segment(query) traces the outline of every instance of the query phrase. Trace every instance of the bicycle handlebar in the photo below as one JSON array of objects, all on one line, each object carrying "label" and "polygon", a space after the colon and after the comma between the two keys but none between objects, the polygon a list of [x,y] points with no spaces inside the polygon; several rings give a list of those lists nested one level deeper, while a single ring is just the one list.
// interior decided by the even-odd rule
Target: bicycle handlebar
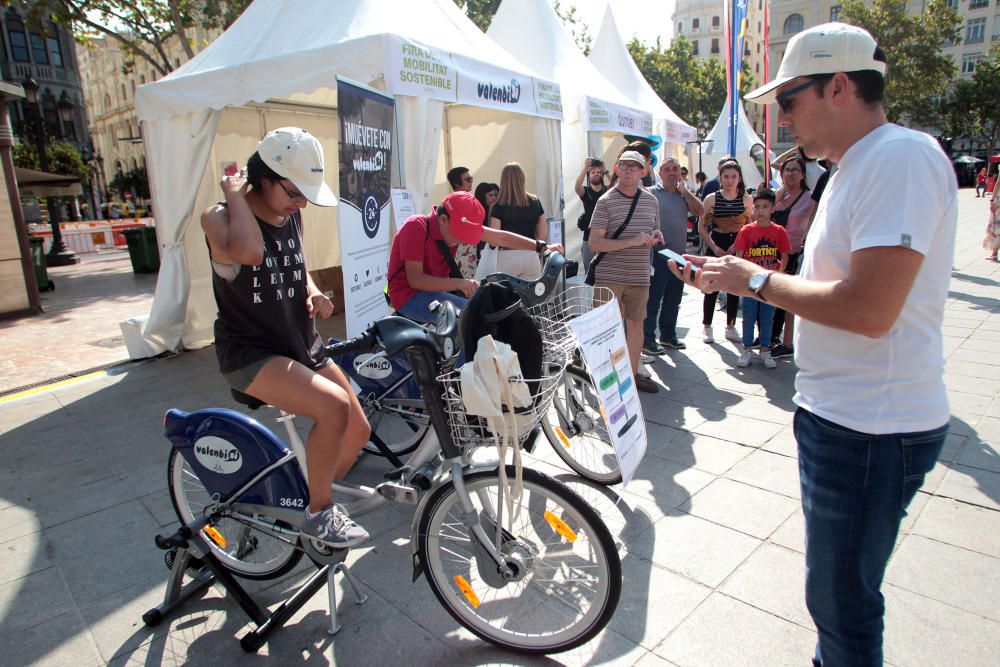
[{"label": "bicycle handlebar", "polygon": [[370,349],[377,343],[376,334],[376,328],[374,325],[362,334],[354,338],[325,346],[325,351],[328,357],[334,358],[358,350]]},{"label": "bicycle handlebar", "polygon": [[538,278],[534,280],[528,280],[502,273],[494,273],[487,276],[480,284],[500,282],[509,286],[521,299],[528,306],[533,306],[544,302],[550,297],[556,285],[566,261],[565,257],[559,252],[553,251],[543,255],[546,261]]}]

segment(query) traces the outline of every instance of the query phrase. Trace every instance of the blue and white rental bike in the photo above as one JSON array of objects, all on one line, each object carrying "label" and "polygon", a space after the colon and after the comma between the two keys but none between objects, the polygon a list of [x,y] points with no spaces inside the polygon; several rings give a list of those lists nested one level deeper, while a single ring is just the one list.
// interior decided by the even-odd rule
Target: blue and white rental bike
[{"label": "blue and white rental bike", "polygon": [[[613,539],[597,513],[568,487],[539,472],[523,468],[523,490],[517,496],[501,478],[501,460],[489,450],[496,441],[482,420],[465,412],[456,360],[459,352],[458,319],[452,304],[440,305],[436,326],[423,326],[399,317],[385,317],[355,339],[327,346],[331,358],[361,349],[385,360],[404,353],[422,396],[430,428],[424,429],[409,459],[374,488],[343,482],[334,482],[333,495],[355,518],[392,502],[414,505],[411,533],[413,580],[423,573],[438,600],[459,623],[484,640],[516,651],[545,654],[568,650],[586,642],[605,627],[617,607],[622,585],[621,563]],[[334,550],[301,535],[299,529],[308,500],[304,447],[288,414],[280,414],[289,435],[287,444],[254,419],[231,409],[209,409],[188,413],[172,409],[165,415],[165,432],[173,447],[168,463],[168,488],[182,528],[172,537],[157,537],[157,545],[198,563],[209,561],[216,578],[232,592],[240,586],[227,574],[267,580],[289,571],[305,555],[330,572],[331,616],[335,621],[332,576],[343,564],[346,550]],[[551,340],[559,328],[547,321],[543,338],[542,377],[532,380],[531,406],[517,410],[518,438],[534,437],[570,360],[566,340]],[[550,297],[563,259],[553,254],[538,281],[511,280],[509,285],[528,307]],[[236,598],[261,627],[242,639],[243,649],[256,651],[265,639],[269,618],[236,592]],[[170,580],[166,603],[148,613],[156,623],[180,599],[179,582]],[[515,466],[507,465],[505,478],[515,480]],[[240,397],[254,408],[261,404],[248,396]],[[317,575],[316,582],[307,597],[323,586]]]}]

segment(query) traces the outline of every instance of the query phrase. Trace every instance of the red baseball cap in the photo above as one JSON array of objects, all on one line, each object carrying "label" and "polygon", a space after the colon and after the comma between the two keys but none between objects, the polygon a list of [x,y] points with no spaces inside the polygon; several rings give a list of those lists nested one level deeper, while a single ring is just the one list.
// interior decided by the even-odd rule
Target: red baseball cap
[{"label": "red baseball cap", "polygon": [[450,230],[460,243],[471,245],[478,244],[482,237],[485,214],[485,209],[472,193],[465,191],[456,191],[446,196],[441,205],[450,220]]}]

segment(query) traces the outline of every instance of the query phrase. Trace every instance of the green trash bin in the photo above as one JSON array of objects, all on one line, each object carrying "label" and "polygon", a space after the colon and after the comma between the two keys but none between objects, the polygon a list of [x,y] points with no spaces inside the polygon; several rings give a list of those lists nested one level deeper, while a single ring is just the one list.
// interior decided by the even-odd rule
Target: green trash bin
[{"label": "green trash bin", "polygon": [[29,237],[29,247],[35,272],[37,284],[40,291],[45,291],[54,289],[54,284],[49,278],[47,272],[47,264],[44,249],[44,239],[40,237]]},{"label": "green trash bin", "polygon": [[134,273],[140,274],[157,272],[160,265],[157,240],[155,227],[139,227],[126,229],[122,231],[126,239]]}]

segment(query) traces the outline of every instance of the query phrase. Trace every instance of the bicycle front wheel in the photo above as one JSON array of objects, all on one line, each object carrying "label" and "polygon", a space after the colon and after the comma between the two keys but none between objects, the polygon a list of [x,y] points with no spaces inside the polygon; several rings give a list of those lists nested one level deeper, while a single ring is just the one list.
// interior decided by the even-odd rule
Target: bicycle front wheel
[{"label": "bicycle front wheel", "polygon": [[600,411],[599,397],[590,376],[584,369],[574,366],[569,366],[554,394],[551,408],[542,420],[543,430],[549,442],[559,457],[576,473],[595,482],[606,485],[613,485],[622,482],[622,477],[610,435]]},{"label": "bicycle front wheel", "polygon": [[[418,552],[431,587],[440,602],[456,620],[480,638],[507,649],[526,653],[547,654],[572,649],[590,640],[608,624],[617,606],[622,586],[621,563],[611,535],[592,508],[565,486],[536,471],[524,468],[520,511],[510,530],[497,527],[499,476],[495,469],[466,476],[465,485],[478,517],[492,544],[497,544],[511,573],[506,579],[463,521],[465,512],[454,484],[442,485],[427,502],[418,530]],[[509,480],[514,480],[514,468],[507,466]]]},{"label": "bicycle front wheel", "polygon": [[[302,551],[297,549],[292,537],[296,533],[290,525],[263,515],[249,515],[226,509],[213,526],[221,537],[222,545],[203,531],[203,538],[221,564],[236,575],[251,579],[273,579],[293,569],[302,557]],[[172,504],[179,519],[185,525],[202,515],[205,509],[212,504],[212,498],[196,474],[178,450],[173,449],[168,460],[168,488]]]}]

